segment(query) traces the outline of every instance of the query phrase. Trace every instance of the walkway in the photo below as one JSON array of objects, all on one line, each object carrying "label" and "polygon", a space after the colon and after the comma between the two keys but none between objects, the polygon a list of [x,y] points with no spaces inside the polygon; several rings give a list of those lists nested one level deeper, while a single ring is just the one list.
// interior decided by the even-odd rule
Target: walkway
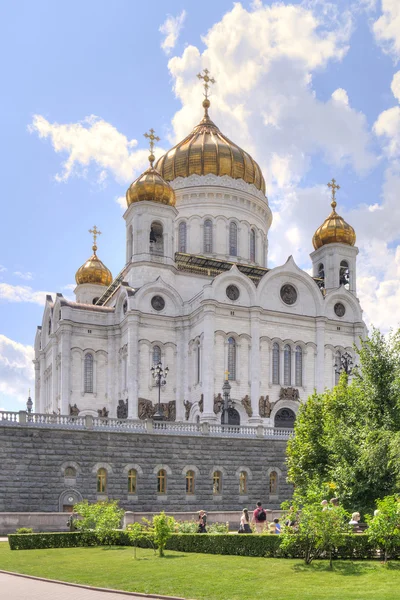
[{"label": "walkway", "polygon": [[71,600],[71,596],[75,600],[127,600],[138,599],[142,600],[151,599],[166,599],[175,600],[171,597],[152,595],[148,596],[142,595],[104,590],[95,590],[73,585],[68,585],[2,573],[0,571],[0,580],[1,600],[43,600]]}]

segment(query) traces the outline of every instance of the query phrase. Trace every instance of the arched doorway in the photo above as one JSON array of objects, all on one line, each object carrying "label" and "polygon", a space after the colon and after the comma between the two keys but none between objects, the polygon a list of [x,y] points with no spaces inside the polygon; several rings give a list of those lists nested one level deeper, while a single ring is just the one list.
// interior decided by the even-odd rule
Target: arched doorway
[{"label": "arched doorway", "polygon": [[[240,415],[238,411],[236,409],[232,408],[228,408],[228,425],[239,426],[240,426]],[[224,413],[225,412],[223,409],[221,417],[221,424],[225,424]]]},{"label": "arched doorway", "polygon": [[294,428],[294,424],[296,416],[293,410],[289,408],[282,408],[276,412],[274,423],[275,428]]},{"label": "arched doorway", "polygon": [[73,506],[78,503],[82,501],[82,496],[80,492],[74,489],[67,489],[62,492],[59,497],[59,512],[73,512]]}]

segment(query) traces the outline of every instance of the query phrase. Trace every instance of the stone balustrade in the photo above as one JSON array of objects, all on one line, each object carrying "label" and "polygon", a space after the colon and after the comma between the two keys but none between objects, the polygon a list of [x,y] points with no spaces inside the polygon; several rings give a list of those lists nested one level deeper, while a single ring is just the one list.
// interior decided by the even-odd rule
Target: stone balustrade
[{"label": "stone balustrade", "polygon": [[59,429],[74,429],[133,433],[144,434],[149,433],[163,435],[190,435],[238,438],[249,438],[288,439],[293,433],[293,429],[266,427],[262,425],[252,426],[248,425],[238,426],[225,425],[204,422],[200,423],[144,420],[122,419],[103,417],[94,417],[90,415],[80,416],[50,414],[28,413],[24,411],[15,412],[7,411],[0,411],[0,425],[7,426],[40,427]]}]

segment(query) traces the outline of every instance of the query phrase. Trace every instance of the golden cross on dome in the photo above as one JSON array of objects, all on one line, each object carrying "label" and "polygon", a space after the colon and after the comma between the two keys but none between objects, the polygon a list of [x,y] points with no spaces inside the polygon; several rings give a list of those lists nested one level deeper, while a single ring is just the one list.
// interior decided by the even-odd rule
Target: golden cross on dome
[{"label": "golden cross on dome", "polygon": [[94,228],[89,230],[89,233],[93,235],[93,248],[91,248],[95,251],[97,250],[97,246],[96,244],[98,235],[101,235],[101,231],[97,229],[96,225],[93,227]]},{"label": "golden cross on dome", "polygon": [[154,151],[154,142],[156,141],[160,141],[159,137],[154,135],[155,131],[152,127],[147,134],[146,132],[143,136],[150,140],[149,142],[150,150],[150,154],[149,159],[151,167],[152,166],[155,159],[153,151]]},{"label": "golden cross on dome", "polygon": [[336,185],[336,181],[333,177],[331,181],[327,184],[330,189],[331,187],[332,193],[332,200],[331,205],[334,210],[335,208],[337,203],[336,202],[336,191],[341,188],[340,187],[337,183]]},{"label": "golden cross on dome", "polygon": [[229,372],[227,369],[225,372],[225,380],[228,381],[229,377]]},{"label": "golden cross on dome", "polygon": [[210,73],[208,69],[203,69],[203,74],[199,73],[198,72],[197,76],[199,79],[204,81],[204,88],[205,92],[204,95],[207,100],[208,98],[208,94],[210,86],[209,87],[210,82],[212,84],[216,83],[215,79],[209,76],[209,72]]}]

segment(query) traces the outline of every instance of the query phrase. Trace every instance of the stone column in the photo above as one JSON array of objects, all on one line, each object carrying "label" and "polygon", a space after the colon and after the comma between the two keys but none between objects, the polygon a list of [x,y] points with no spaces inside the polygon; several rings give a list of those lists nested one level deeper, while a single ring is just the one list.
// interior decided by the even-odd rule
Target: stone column
[{"label": "stone column", "polygon": [[71,338],[72,330],[64,327],[61,333],[61,379],[60,402],[60,408],[61,414],[66,415],[69,413],[70,394],[70,381],[71,359]]},{"label": "stone column", "polygon": [[40,360],[35,359],[33,362],[34,362],[35,375],[35,385],[34,408],[34,412],[39,413],[41,412],[40,407],[40,388],[41,384],[40,375]]},{"label": "stone column", "polygon": [[261,369],[260,360],[260,314],[258,309],[251,309],[251,354],[250,352],[251,368],[250,372],[251,378],[251,390],[250,394],[251,398],[251,403],[253,415],[249,420],[252,423],[261,423],[259,412],[260,382]]},{"label": "stone column", "polygon": [[108,332],[108,350],[107,373],[107,406],[111,416],[116,416],[116,408],[118,399],[116,390],[117,366],[115,331],[112,330]]},{"label": "stone column", "polygon": [[183,323],[181,322],[176,329],[177,333],[177,348],[175,365],[176,373],[175,379],[176,383],[176,394],[175,398],[176,404],[176,421],[183,421],[185,412],[183,403],[184,399],[185,370],[186,372],[188,364],[187,366],[185,359],[187,355],[187,347],[185,343],[185,339],[186,331]]},{"label": "stone column", "polygon": [[325,372],[325,318],[321,317],[316,319],[316,343],[317,347],[316,366],[316,389],[318,393],[322,393],[324,391],[325,383],[324,370]]},{"label": "stone column", "polygon": [[203,345],[202,368],[203,375],[202,380],[203,384],[204,404],[204,411],[201,416],[202,421],[214,422],[216,418],[214,411],[214,357],[215,335],[215,308],[212,304],[204,307],[204,318],[203,322],[204,330]]},{"label": "stone column", "polygon": [[128,418],[133,419],[138,419],[138,338],[139,320],[138,315],[133,315],[129,316],[128,329],[128,371],[127,375],[128,381]]},{"label": "stone column", "polygon": [[52,352],[52,378],[51,395],[50,412],[57,412],[58,381],[58,369],[59,367],[57,363],[57,353],[58,347],[57,340],[53,337]]}]

